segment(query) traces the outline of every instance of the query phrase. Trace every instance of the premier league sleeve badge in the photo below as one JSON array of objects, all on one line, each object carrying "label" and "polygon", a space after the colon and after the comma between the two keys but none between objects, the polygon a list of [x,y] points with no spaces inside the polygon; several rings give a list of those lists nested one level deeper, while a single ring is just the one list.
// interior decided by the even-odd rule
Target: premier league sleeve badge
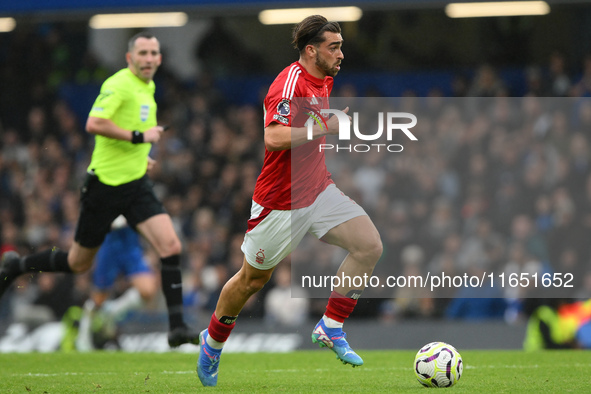
[{"label": "premier league sleeve badge", "polygon": [[286,99],[284,99],[278,104],[277,109],[277,114],[274,115],[273,118],[274,119],[281,123],[285,125],[289,125],[289,120],[288,116],[289,116],[291,111],[290,106],[290,100]]},{"label": "premier league sleeve badge", "polygon": [[278,104],[277,109],[277,113],[282,116],[289,116],[290,112],[290,101],[286,99],[284,99]]}]

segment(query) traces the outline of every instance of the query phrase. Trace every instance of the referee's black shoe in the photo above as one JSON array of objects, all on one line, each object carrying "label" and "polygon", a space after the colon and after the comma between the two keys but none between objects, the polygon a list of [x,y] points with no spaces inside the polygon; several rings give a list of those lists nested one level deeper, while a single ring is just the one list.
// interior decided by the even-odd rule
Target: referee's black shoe
[{"label": "referee's black shoe", "polygon": [[21,266],[21,259],[18,253],[13,251],[8,251],[3,254],[0,263],[0,298],[4,294],[14,280],[23,273]]},{"label": "referee's black shoe", "polygon": [[199,345],[199,332],[193,330],[186,326],[183,326],[175,328],[168,333],[168,342],[170,347],[174,348],[178,347],[183,344],[188,343],[196,345]]}]

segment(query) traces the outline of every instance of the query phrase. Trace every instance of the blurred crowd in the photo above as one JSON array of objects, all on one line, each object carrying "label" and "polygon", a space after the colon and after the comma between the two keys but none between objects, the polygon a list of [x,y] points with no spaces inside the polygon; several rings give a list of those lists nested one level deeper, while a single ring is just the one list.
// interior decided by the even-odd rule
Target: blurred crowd
[{"label": "blurred crowd", "polygon": [[[458,78],[450,88],[457,98],[444,98],[435,87],[429,97],[419,98],[408,90],[401,105],[421,120],[413,131],[420,141],[393,140],[405,147],[402,153],[356,154],[327,153],[327,164],[339,188],[365,208],[381,233],[385,252],[375,271],[377,275],[406,275],[429,272],[455,274],[572,272],[578,298],[591,298],[591,133],[591,85],[591,57],[584,59],[582,73],[572,74],[561,53],[552,53],[548,64],[524,69],[527,97],[507,98],[513,91],[491,65],[480,65],[470,79]],[[179,80],[163,66],[156,77],[159,123],[172,125],[150,154],[159,163],[150,176],[184,243],[183,270],[185,286],[185,306],[197,314],[213,310],[222,285],[242,264],[241,244],[246,227],[254,185],[262,163],[264,149],[261,105],[235,105],[216,88],[216,81],[204,73],[189,84]],[[84,121],[72,108],[77,104],[59,93],[64,83],[96,88],[115,70],[105,70],[92,54],[80,51],[56,31],[41,33],[32,31],[1,38],[0,68],[0,252],[16,250],[24,254],[54,246],[67,251],[72,241],[79,208],[79,191],[92,151],[93,140],[84,130]],[[352,318],[377,317],[389,322],[408,318],[499,319],[514,321],[525,315],[530,288],[507,288],[503,289],[443,289],[436,293],[419,289],[387,289],[377,299],[361,298]],[[297,251],[283,262],[268,285],[250,300],[242,315],[266,319],[269,323],[295,324],[311,314],[322,314],[326,300],[290,298],[289,268],[293,266],[333,274],[344,256],[341,251],[307,237]],[[13,320],[39,318],[60,319],[70,305],[81,305],[88,295],[90,275],[41,274],[21,277],[0,303],[0,318]],[[340,85],[336,77],[333,97],[360,97],[366,93],[350,85]],[[155,265],[159,259],[147,248],[146,257]],[[477,108],[464,109],[466,102],[476,103]],[[548,103],[535,97],[554,97]],[[482,101],[462,97],[490,97]]]}]

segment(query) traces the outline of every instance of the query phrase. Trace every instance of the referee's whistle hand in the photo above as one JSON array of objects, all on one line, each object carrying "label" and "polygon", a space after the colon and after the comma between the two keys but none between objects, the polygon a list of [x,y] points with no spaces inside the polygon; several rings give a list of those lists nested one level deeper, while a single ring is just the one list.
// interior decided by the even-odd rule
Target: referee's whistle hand
[{"label": "referee's whistle hand", "polygon": [[144,131],[144,142],[158,142],[164,129],[162,126],[155,126],[151,128]]}]

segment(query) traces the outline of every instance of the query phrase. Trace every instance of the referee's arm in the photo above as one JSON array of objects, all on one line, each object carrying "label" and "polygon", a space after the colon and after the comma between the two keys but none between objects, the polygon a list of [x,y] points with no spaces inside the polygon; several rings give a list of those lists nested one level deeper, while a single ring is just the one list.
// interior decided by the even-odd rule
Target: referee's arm
[{"label": "referee's arm", "polygon": [[[109,138],[127,141],[132,141],[134,130],[126,130],[118,126],[112,121],[108,119],[91,116],[87,118],[86,131],[91,134],[103,136]],[[143,142],[157,142],[160,138],[161,134],[164,129],[162,126],[155,126],[149,129],[148,129],[143,132]]]}]

